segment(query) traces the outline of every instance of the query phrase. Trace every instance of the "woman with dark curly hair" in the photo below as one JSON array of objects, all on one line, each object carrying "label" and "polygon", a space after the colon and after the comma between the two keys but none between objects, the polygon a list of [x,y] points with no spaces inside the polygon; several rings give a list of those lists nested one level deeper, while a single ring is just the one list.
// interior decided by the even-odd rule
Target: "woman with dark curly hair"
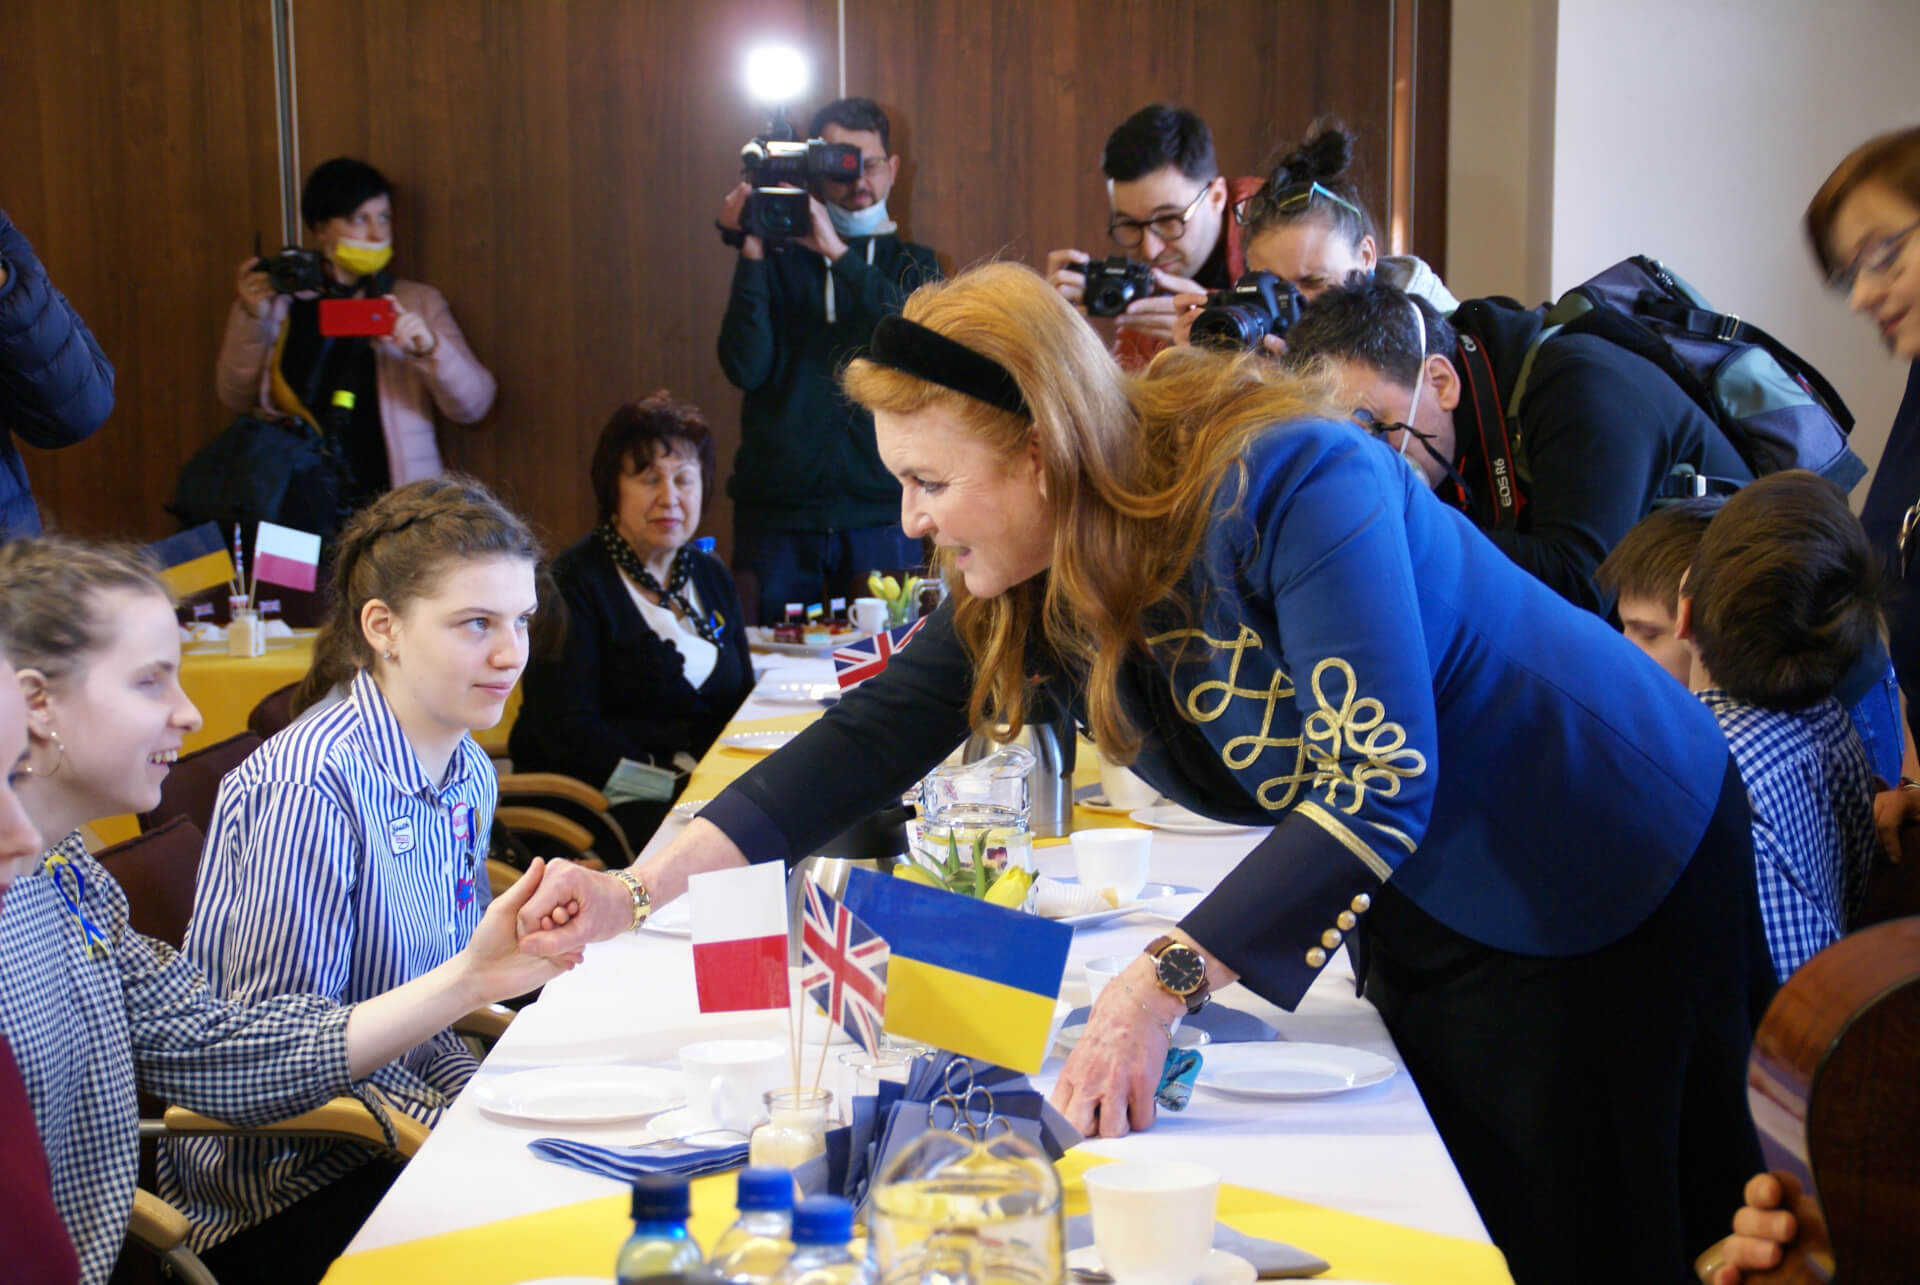
[{"label": "woman with dark curly hair", "polygon": [[708,748],[751,689],[754,679],[738,593],[723,562],[691,545],[715,471],[715,448],[701,411],[661,391],[616,410],[601,433],[590,467],[599,525],[556,560],[553,573],[567,604],[570,621],[563,655],[533,662],[526,673],[524,703],[510,737],[510,753],[516,770],[558,772],[600,788],[624,759],[677,774],[671,783],[661,776],[660,798],[621,803],[612,810],[636,851],[651,836],[684,783],[684,774]]}]

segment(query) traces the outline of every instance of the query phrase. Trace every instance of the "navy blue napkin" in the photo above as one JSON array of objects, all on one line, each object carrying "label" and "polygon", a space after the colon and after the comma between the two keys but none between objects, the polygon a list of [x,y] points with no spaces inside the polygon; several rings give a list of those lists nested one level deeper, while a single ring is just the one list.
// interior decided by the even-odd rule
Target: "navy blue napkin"
[{"label": "navy blue napkin", "polygon": [[563,1138],[541,1138],[528,1143],[529,1150],[540,1158],[580,1170],[627,1183],[647,1174],[681,1174],[691,1177],[738,1167],[747,1163],[748,1147],[745,1141],[716,1147],[682,1150],[643,1144],[636,1146],[600,1146]]}]

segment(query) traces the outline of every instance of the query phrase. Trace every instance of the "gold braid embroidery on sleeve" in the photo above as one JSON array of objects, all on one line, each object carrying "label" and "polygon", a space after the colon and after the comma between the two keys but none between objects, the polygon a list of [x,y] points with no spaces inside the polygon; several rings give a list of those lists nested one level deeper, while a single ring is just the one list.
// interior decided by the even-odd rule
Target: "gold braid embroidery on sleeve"
[{"label": "gold braid embroidery on sleeve", "polygon": [[[1320,707],[1304,721],[1305,754],[1315,767],[1314,788],[1324,786],[1327,804],[1349,814],[1357,813],[1369,789],[1387,798],[1397,795],[1402,780],[1422,775],[1426,768],[1425,756],[1407,747],[1405,726],[1386,720],[1382,702],[1372,697],[1355,699],[1359,684],[1353,667],[1341,658],[1330,657],[1316,665],[1311,678],[1313,694]],[[1323,685],[1330,670],[1344,679],[1344,690],[1337,708]],[[1344,750],[1364,757],[1348,771],[1339,760]],[[1351,801],[1342,807],[1339,794],[1343,787],[1352,791]]]}]

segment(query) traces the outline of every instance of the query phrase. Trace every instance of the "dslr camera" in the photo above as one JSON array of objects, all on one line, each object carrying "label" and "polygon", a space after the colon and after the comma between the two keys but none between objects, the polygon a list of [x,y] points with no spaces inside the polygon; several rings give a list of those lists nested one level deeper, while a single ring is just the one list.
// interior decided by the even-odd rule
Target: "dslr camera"
[{"label": "dslr camera", "polygon": [[266,273],[275,292],[279,294],[315,293],[325,296],[343,292],[325,273],[323,256],[317,251],[288,246],[272,256],[257,257],[257,269]]},{"label": "dslr camera", "polygon": [[1301,296],[1293,284],[1268,271],[1246,272],[1230,289],[1208,292],[1205,306],[1192,323],[1190,342],[1195,345],[1221,349],[1257,350],[1266,335],[1282,337],[1300,316]]},{"label": "dslr camera", "polygon": [[1086,277],[1083,299],[1088,316],[1109,317],[1122,314],[1133,301],[1153,295],[1154,287],[1151,265],[1116,256],[1084,263],[1070,263],[1065,266],[1082,274]]},{"label": "dslr camera", "polygon": [[800,142],[791,140],[791,125],[778,116],[768,134],[786,137],[755,137],[741,148],[742,166],[754,188],[741,213],[742,232],[772,242],[806,237],[812,228],[809,188],[816,178],[849,183],[861,177],[862,159],[858,146],[846,143],[830,143],[817,138]]}]

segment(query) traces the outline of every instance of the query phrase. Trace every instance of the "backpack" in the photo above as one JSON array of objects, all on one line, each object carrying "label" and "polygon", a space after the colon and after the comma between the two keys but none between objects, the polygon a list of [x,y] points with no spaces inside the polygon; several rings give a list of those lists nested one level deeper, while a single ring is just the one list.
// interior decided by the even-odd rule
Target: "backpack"
[{"label": "backpack", "polygon": [[1814,367],[1761,329],[1734,316],[1716,312],[1700,293],[1653,258],[1636,256],[1616,264],[1564,294],[1544,315],[1544,325],[1525,353],[1506,408],[1507,421],[1518,442],[1519,415],[1536,355],[1544,343],[1559,333],[1589,333],[1644,357],[1671,377],[1721,430],[1757,477],[1788,469],[1808,469],[1849,491],[1866,475],[1867,467],[1847,442],[1854,420],[1839,395]]}]

